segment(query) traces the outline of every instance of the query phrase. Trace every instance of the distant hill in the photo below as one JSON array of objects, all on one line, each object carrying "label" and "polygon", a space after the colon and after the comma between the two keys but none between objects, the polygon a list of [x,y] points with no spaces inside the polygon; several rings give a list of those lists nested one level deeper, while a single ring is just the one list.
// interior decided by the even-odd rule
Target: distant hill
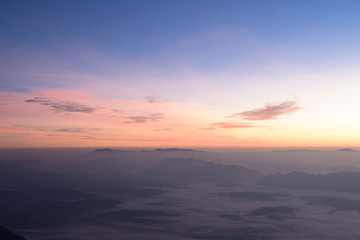
[{"label": "distant hill", "polygon": [[319,189],[336,191],[347,192],[360,192],[360,172],[342,172],[330,173],[321,175],[317,175],[301,172],[294,171],[286,174],[274,174],[263,177],[258,183],[259,185],[289,188],[300,188]]},{"label": "distant hill", "polygon": [[189,151],[196,152],[196,150],[190,149],[173,148],[172,148],[158,148],[153,151],[155,151],[159,152],[170,151]]},{"label": "distant hill", "polygon": [[243,167],[232,165],[216,164],[211,162],[189,158],[171,158],[163,161],[154,168],[148,171],[147,170],[147,174],[160,178],[176,182],[177,183],[211,182],[218,183],[231,183],[236,182],[242,180],[257,180],[263,176],[263,174],[254,170]]},{"label": "distant hill", "polygon": [[356,150],[349,148],[342,148],[344,149],[339,149],[336,151],[350,152],[356,152]]},{"label": "distant hill", "polygon": [[97,149],[91,152],[92,153],[111,153],[126,152],[133,152],[129,150],[116,150],[108,148],[104,148],[102,149]]},{"label": "distant hill", "polygon": [[308,152],[313,151],[317,151],[319,150],[315,150],[299,149],[296,149],[292,150],[281,150],[269,151],[275,153],[280,153],[285,152],[283,153],[289,152],[287,153],[291,152],[290,153],[294,152],[292,153],[301,152]]},{"label": "distant hill", "polygon": [[[139,152],[199,152],[199,151],[191,149],[173,148],[157,148],[154,150],[142,150]],[[117,150],[109,148],[103,148],[101,149],[97,149],[91,152],[92,153],[115,153],[130,152],[134,152],[136,151],[124,150]]]},{"label": "distant hill", "polygon": [[19,235],[14,233],[7,229],[1,226],[0,227],[0,239],[3,240],[26,240],[25,238]]}]

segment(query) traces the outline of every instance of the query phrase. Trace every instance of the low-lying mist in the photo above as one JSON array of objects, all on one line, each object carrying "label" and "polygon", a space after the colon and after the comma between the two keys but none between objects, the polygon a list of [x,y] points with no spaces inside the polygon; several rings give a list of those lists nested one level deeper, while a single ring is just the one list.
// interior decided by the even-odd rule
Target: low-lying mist
[{"label": "low-lying mist", "polygon": [[0,239],[13,239],[41,240],[150,239],[306,239],[358,239],[360,235],[358,228],[360,221],[360,152],[350,149],[324,150],[263,151],[245,152],[183,149],[173,148],[169,149],[121,150],[104,148],[106,149],[14,149],[0,150]]}]

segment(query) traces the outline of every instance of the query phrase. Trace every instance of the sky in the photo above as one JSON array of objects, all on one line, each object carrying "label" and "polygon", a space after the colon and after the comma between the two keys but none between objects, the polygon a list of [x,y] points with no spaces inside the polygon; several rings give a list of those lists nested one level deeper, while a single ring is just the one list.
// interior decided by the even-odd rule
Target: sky
[{"label": "sky", "polygon": [[360,147],[360,79],[360,28],[359,1],[307,0],[284,1],[246,0],[193,0],[71,1],[22,1],[4,0],[0,12],[0,148],[109,147]]}]

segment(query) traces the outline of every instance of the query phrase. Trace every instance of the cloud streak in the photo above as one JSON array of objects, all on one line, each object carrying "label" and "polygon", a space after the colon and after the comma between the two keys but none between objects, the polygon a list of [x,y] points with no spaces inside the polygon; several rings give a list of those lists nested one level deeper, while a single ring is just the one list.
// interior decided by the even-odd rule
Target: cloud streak
[{"label": "cloud streak", "polygon": [[50,134],[47,135],[47,137],[59,139],[70,139],[87,140],[103,140],[108,141],[114,140],[118,140],[120,139],[112,138],[106,138],[96,137],[88,135],[74,135],[76,134],[68,135]]},{"label": "cloud streak", "polygon": [[163,114],[157,113],[153,114],[140,116],[131,116],[126,118],[130,121],[128,121],[122,122],[126,124],[136,123],[140,123],[153,122],[158,120],[162,118],[163,118]]},{"label": "cloud streak", "polygon": [[86,105],[81,104],[74,102],[56,102],[51,100],[47,98],[38,97],[34,97],[34,98],[26,100],[25,101],[25,102],[30,103],[37,103],[41,105],[48,106],[54,111],[58,113],[63,112],[75,112],[88,113],[92,113],[96,111],[96,108],[90,107]]},{"label": "cloud streak", "polygon": [[[41,126],[34,126],[16,125],[4,125],[4,129],[5,128],[10,129],[26,130],[30,130],[38,132],[38,131],[43,132],[52,132],[71,133],[87,133],[95,131],[101,131],[105,130],[103,128],[79,127],[55,127],[47,126],[49,127]],[[0,126],[1,129],[3,126],[1,125]]]},{"label": "cloud streak", "polygon": [[99,128],[81,128],[75,127],[77,128],[61,128],[53,130],[53,131],[58,132],[67,132],[71,133],[76,132],[81,132],[96,131],[103,130]]},{"label": "cloud streak", "polygon": [[163,98],[159,96],[146,96],[145,99],[148,103],[164,103],[168,102],[168,99],[167,98]]},{"label": "cloud streak", "polygon": [[285,101],[280,103],[274,104],[267,104],[262,108],[258,108],[248,111],[233,114],[227,117],[230,118],[239,118],[251,121],[272,120],[277,118],[283,115],[286,115],[297,111],[301,109],[302,108],[296,105],[298,104],[294,101]]},{"label": "cloud streak", "polygon": [[222,129],[226,129],[243,128],[247,128],[260,127],[250,123],[246,123],[228,122],[219,122],[211,124],[209,128],[201,128],[207,130],[212,130],[220,128]]}]

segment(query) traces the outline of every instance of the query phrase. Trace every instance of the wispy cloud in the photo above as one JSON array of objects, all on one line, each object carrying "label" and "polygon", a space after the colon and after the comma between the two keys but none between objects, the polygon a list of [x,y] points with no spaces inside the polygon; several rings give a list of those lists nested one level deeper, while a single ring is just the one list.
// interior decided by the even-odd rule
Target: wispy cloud
[{"label": "wispy cloud", "polygon": [[209,130],[213,130],[219,128],[225,129],[240,128],[247,128],[260,127],[251,123],[246,123],[228,122],[218,122],[216,123],[211,124],[209,128],[203,128],[201,129]]},{"label": "wispy cloud", "polygon": [[128,121],[122,122],[126,124],[133,123],[145,123],[151,121],[156,121],[162,118],[163,118],[163,114],[157,113],[148,115],[132,116],[126,118],[130,121]]},{"label": "wispy cloud", "polygon": [[38,97],[34,97],[34,98],[26,100],[25,101],[25,102],[30,103],[37,103],[45,106],[49,106],[53,110],[56,112],[77,112],[88,113],[92,113],[96,111],[96,108],[90,107],[86,105],[81,104],[74,102],[56,102],[51,100],[47,98]]},{"label": "wispy cloud", "polygon": [[[13,125],[9,124],[4,126],[9,129],[17,129],[30,130],[44,132],[53,132],[72,133],[87,133],[95,131],[100,131],[105,130],[101,128],[83,127],[66,127],[42,126],[35,126],[17,125]],[[0,129],[2,126],[3,125],[0,125]]]},{"label": "wispy cloud", "polygon": [[173,129],[169,128],[163,128],[159,129],[155,129],[153,130],[159,132],[162,131],[170,131]]},{"label": "wispy cloud", "polygon": [[49,134],[45,136],[58,139],[70,139],[75,140],[73,139],[82,140],[106,140],[104,141],[113,140],[118,140],[120,139],[112,138],[105,138],[97,137],[86,135],[63,135],[53,134]]},{"label": "wispy cloud", "polygon": [[78,128],[63,128],[55,129],[52,131],[59,132],[72,132],[70,133],[77,132],[83,132],[96,131],[103,130],[100,128],[80,128],[76,127]]},{"label": "wispy cloud", "polygon": [[258,108],[248,111],[233,114],[227,117],[230,118],[239,118],[251,121],[267,120],[271,120],[276,119],[280,116],[289,114],[297,111],[301,109],[301,107],[299,107],[295,101],[284,101],[284,102],[273,104],[267,104],[262,108]]},{"label": "wispy cloud", "polygon": [[166,98],[164,98],[160,96],[156,96],[152,95],[153,96],[146,96],[145,99],[148,103],[163,103],[168,102],[168,98],[164,97]]}]

